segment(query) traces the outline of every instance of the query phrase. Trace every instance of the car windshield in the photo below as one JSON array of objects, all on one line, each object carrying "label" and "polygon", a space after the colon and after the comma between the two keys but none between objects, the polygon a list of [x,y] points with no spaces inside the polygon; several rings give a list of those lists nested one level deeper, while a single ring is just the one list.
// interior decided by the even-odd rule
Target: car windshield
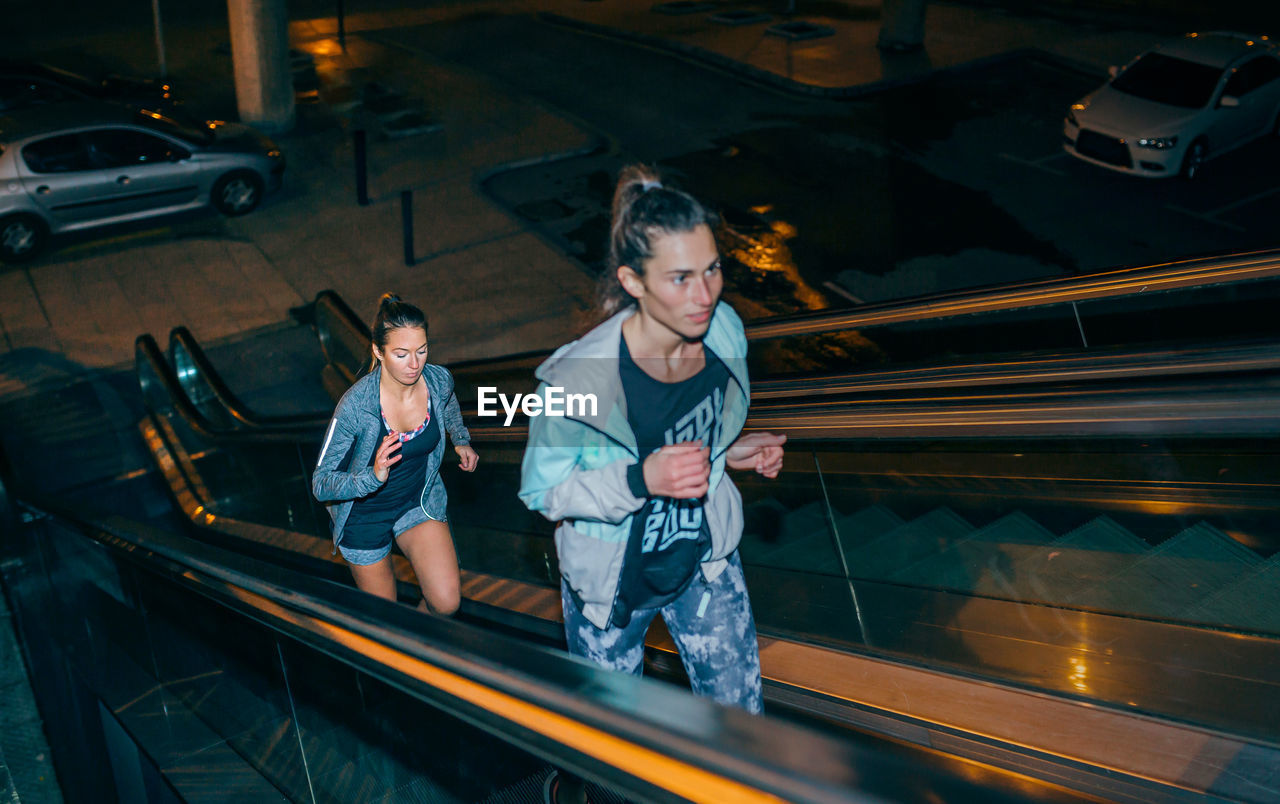
[{"label": "car windshield", "polygon": [[1116,90],[1147,100],[1184,108],[1201,108],[1207,104],[1222,74],[1221,69],[1156,53],[1145,55],[1114,79],[1111,85]]},{"label": "car windshield", "polygon": [[138,117],[145,125],[162,133],[196,143],[211,143],[214,138],[212,131],[205,125],[187,115],[174,114],[164,115],[148,110],[139,110]]}]

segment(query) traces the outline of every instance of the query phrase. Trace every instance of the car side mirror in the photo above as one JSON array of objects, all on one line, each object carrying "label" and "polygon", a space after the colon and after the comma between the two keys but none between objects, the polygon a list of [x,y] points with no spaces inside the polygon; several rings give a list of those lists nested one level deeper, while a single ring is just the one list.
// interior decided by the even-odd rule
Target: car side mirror
[{"label": "car side mirror", "polygon": [[1108,72],[1109,76],[1113,78],[1117,76],[1121,72],[1120,67],[1116,65],[1112,65],[1108,67]]},{"label": "car side mirror", "polygon": [[1219,101],[1219,107],[1224,108],[1237,108],[1240,104],[1240,100],[1238,97],[1230,95],[1223,95]]},{"label": "car side mirror", "polygon": [[186,159],[191,155],[186,152],[174,150],[175,151],[169,151],[167,155],[168,161],[174,163],[180,162]]}]

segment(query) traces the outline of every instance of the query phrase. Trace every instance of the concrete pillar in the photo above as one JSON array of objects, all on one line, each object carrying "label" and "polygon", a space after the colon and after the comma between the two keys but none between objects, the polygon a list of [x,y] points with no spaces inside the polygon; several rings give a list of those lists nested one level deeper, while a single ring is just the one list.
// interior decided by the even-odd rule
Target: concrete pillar
[{"label": "concrete pillar", "polygon": [[228,11],[237,103],[241,121],[272,134],[285,132],[294,126],[295,106],[288,51],[288,16],[285,0],[228,0]]},{"label": "concrete pillar", "polygon": [[923,45],[925,17],[928,0],[883,0],[881,15],[881,29],[877,43],[877,47],[890,52],[906,52],[920,49]]}]

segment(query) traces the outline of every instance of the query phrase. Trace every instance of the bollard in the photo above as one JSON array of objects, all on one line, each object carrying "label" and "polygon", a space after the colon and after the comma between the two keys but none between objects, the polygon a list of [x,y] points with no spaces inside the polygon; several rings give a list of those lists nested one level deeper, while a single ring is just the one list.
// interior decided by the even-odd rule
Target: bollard
[{"label": "bollard", "polygon": [[404,245],[404,261],[406,266],[413,266],[415,261],[414,254],[413,220],[412,207],[412,190],[402,190],[400,195],[401,201],[403,235]]},{"label": "bollard", "polygon": [[353,133],[353,138],[357,201],[360,206],[365,206],[369,205],[367,181],[367,163],[366,132],[362,129],[356,129]]}]

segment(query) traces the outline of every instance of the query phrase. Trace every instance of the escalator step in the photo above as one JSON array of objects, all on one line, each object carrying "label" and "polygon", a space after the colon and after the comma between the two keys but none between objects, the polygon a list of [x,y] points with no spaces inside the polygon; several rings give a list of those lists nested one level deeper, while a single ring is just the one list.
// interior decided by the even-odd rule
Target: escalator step
[{"label": "escalator step", "polygon": [[931,555],[941,552],[975,529],[972,525],[948,508],[937,508],[850,551],[848,558],[850,575],[856,578],[882,579],[887,577],[897,570]]},{"label": "escalator step", "polygon": [[1015,564],[1037,549],[1053,540],[1055,535],[1021,512],[1014,512],[968,535],[938,554],[896,571],[891,577],[895,580],[928,587],[991,594],[1004,597],[1013,593]]},{"label": "escalator step", "polygon": [[1188,609],[1183,616],[1187,620],[1225,626],[1262,631],[1271,634],[1280,634],[1280,552],[1252,572]]},{"label": "escalator step", "polygon": [[1090,607],[1130,614],[1171,618],[1220,590],[1263,562],[1258,556],[1216,528],[1202,522],[1190,527],[1153,549],[1127,569],[1073,595],[1069,602]]},{"label": "escalator step", "polygon": [[123,398],[124,391],[105,378],[70,385],[45,393],[23,396],[0,403],[0,427],[10,461],[23,469],[24,481],[39,491],[52,492],[149,467],[152,461],[133,434],[140,409],[136,402]]},{"label": "escalator step", "polygon": [[867,543],[904,524],[904,520],[892,511],[880,505],[873,505],[849,515],[836,517],[836,528],[847,555],[854,548]]},{"label": "escalator step", "polygon": [[814,562],[826,564],[828,572],[832,566],[838,567],[824,505],[815,501],[784,512],[776,524],[774,533],[759,533],[759,544],[750,551],[753,562],[792,569],[817,569]]},{"label": "escalator step", "polygon": [[1055,604],[1063,602],[1079,590],[1082,584],[1091,585],[1120,572],[1141,558],[1149,548],[1148,544],[1105,516],[1099,516],[1016,562],[1013,571],[1013,599]]}]

